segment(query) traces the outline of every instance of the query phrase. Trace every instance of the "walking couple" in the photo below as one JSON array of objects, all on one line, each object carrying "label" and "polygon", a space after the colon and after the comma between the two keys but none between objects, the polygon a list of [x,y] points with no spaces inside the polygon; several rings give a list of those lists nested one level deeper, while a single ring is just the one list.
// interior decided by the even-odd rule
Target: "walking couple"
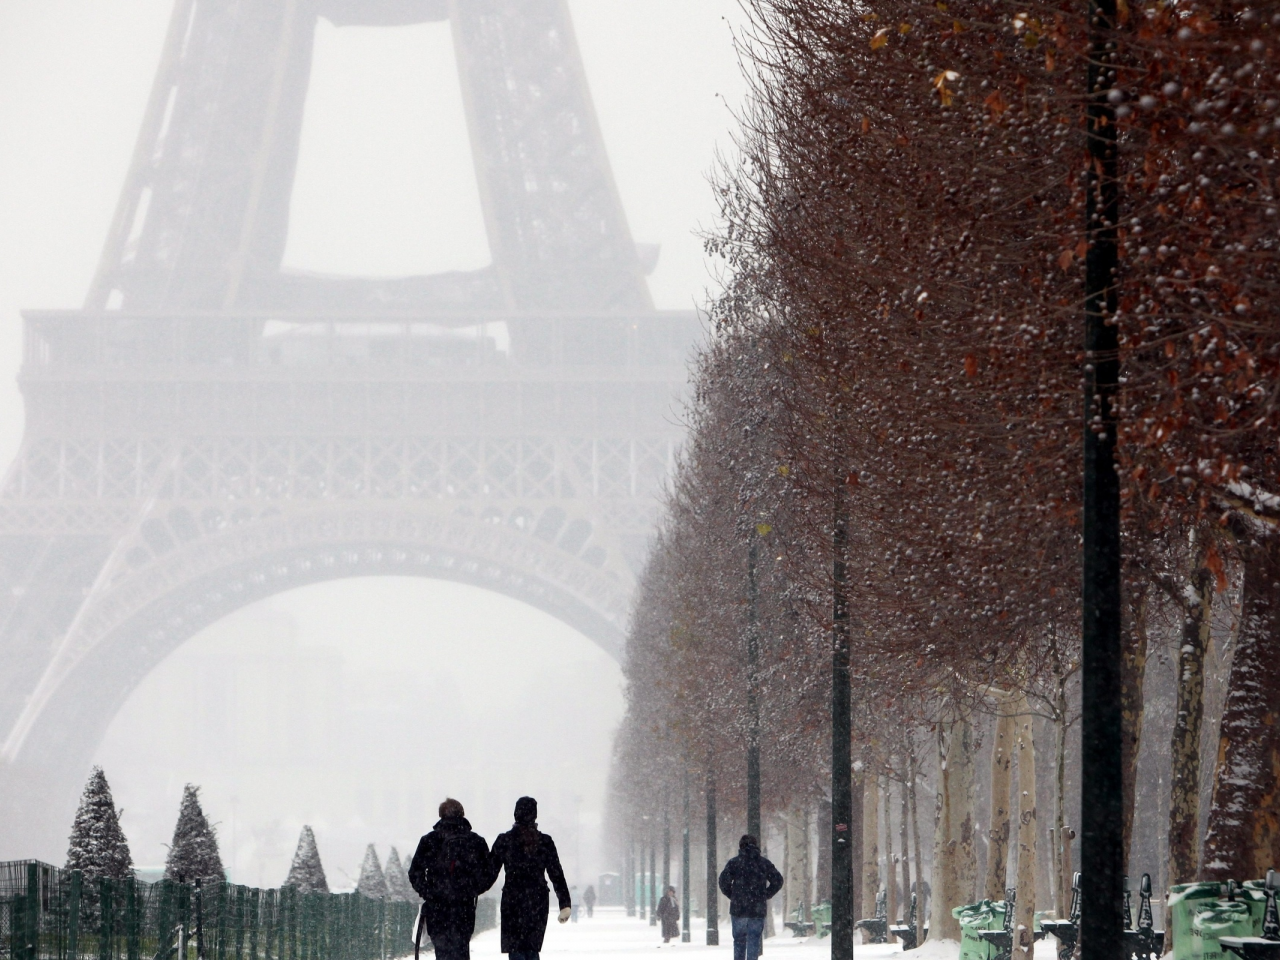
[{"label": "walking couple", "polygon": [[537,801],[523,796],[516,802],[513,828],[497,837],[491,851],[483,837],[473,832],[460,802],[449,797],[439,807],[439,818],[432,831],[421,839],[409,869],[410,883],[424,901],[420,915],[438,960],[469,960],[469,942],[474,931],[476,899],[493,885],[501,869],[507,871],[501,897],[501,950],[513,960],[538,960],[548,918],[549,895],[546,881],[549,877],[558,898],[560,923],[565,923],[571,915],[571,899],[553,839],[537,829]]}]

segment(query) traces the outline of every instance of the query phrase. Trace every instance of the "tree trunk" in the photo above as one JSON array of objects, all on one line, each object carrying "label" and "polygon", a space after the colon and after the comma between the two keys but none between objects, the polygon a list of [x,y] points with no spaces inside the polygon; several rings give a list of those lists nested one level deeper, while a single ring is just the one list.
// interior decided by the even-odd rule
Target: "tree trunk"
[{"label": "tree trunk", "polygon": [[798,870],[798,861],[797,836],[794,826],[795,811],[790,811],[783,815],[783,860],[781,873],[784,879],[782,893],[784,921],[790,918],[801,898]]},{"label": "tree trunk", "polygon": [[1214,580],[1211,572],[1199,559],[1187,585],[1187,604],[1182,629],[1178,664],[1176,713],[1171,740],[1171,791],[1168,840],[1169,848],[1168,876],[1170,885],[1189,882],[1195,879],[1198,865],[1198,843],[1200,768],[1200,748],[1204,703],[1204,659],[1209,641]]},{"label": "tree trunk", "polygon": [[[763,939],[768,939],[776,936],[773,905],[771,901],[766,901],[765,927],[763,933]],[[767,846],[763,836],[761,836],[761,854],[767,858],[768,854]],[[761,828],[761,834],[766,836],[768,832],[767,827],[762,821]],[[760,953],[764,953],[763,943],[762,942]]]},{"label": "tree trunk", "polygon": [[886,900],[886,915],[891,922],[897,915],[898,891],[896,862],[894,858],[894,848],[891,811],[892,805],[888,779],[882,779],[883,788],[885,843],[885,878],[887,895]]},{"label": "tree trunk", "polygon": [[993,901],[1003,899],[1006,885],[1006,871],[1011,828],[1010,823],[1009,802],[1011,782],[1010,775],[1013,743],[1015,738],[1015,719],[1007,712],[1012,708],[1007,704],[1001,704],[994,735],[991,775],[991,807],[987,869],[984,897]]},{"label": "tree trunk", "polygon": [[877,778],[869,774],[864,774],[863,816],[863,884],[862,917],[871,918],[875,913],[875,902],[879,892],[879,801],[877,785]]},{"label": "tree trunk", "polygon": [[936,736],[937,758],[937,775],[935,789],[935,820],[934,847],[931,876],[933,896],[933,908],[930,921],[931,940],[947,938],[940,925],[945,923],[938,905],[947,903],[954,883],[951,850],[949,842],[951,812],[949,791],[950,779],[947,760],[948,731],[952,724],[938,723]]},{"label": "tree trunk", "polygon": [[[864,773],[857,771],[851,781],[849,839],[851,847],[849,866],[850,880],[850,908],[854,913],[851,924],[857,920],[856,910],[862,899],[862,872],[858,868],[863,859],[865,838],[863,826],[865,812],[863,807],[864,795]],[[852,930],[850,934],[851,940],[853,935]]]},{"label": "tree trunk", "polygon": [[817,861],[815,898],[817,902],[825,902],[829,904],[831,899],[831,865],[830,861],[831,839],[831,806],[829,801],[823,799],[818,802],[817,827]]},{"label": "tree trunk", "polygon": [[1143,721],[1145,667],[1147,658],[1147,600],[1145,594],[1135,597],[1130,621],[1122,635],[1121,698],[1122,726],[1122,821],[1124,864],[1127,873],[1134,818],[1138,761]]},{"label": "tree trunk", "polygon": [[1057,897],[1056,912],[1058,918],[1066,919],[1069,915],[1072,892],[1072,880],[1069,854],[1070,834],[1065,819],[1066,762],[1067,742],[1067,720],[1068,704],[1066,692],[1066,677],[1059,677],[1055,707],[1057,718],[1056,731],[1054,837],[1053,847],[1057,881],[1056,890]]},{"label": "tree trunk", "polygon": [[910,862],[908,850],[909,816],[908,787],[905,778],[900,787],[901,792],[900,815],[900,833],[902,893],[902,919],[904,923],[909,922],[910,910],[911,880]]},{"label": "tree trunk", "polygon": [[974,780],[972,727],[966,718],[938,724],[939,767],[930,931],[931,939],[960,939],[959,923],[951,914],[951,908],[973,900],[976,865],[973,834]]},{"label": "tree trunk", "polygon": [[919,945],[924,942],[925,909],[931,905],[925,902],[924,892],[918,809],[917,798],[917,785],[918,767],[914,751],[914,739],[909,731],[908,735],[909,767],[908,796],[910,803],[910,813],[912,825],[912,837],[915,865],[915,874],[920,895],[916,921],[916,941]]},{"label": "tree trunk", "polygon": [[803,921],[812,922],[812,909],[814,901],[813,879],[814,855],[812,842],[813,836],[810,826],[813,818],[813,812],[811,807],[806,805],[804,809],[803,836],[805,872],[802,882],[803,888],[804,910]]},{"label": "tree trunk", "polygon": [[1256,879],[1277,862],[1280,845],[1280,799],[1277,795],[1280,748],[1276,727],[1280,706],[1280,671],[1276,667],[1280,644],[1280,539],[1247,528],[1239,535],[1239,549],[1244,571],[1242,613],[1220,730],[1218,757],[1201,873],[1203,880]]},{"label": "tree trunk", "polygon": [[1036,796],[1035,752],[1033,734],[1033,717],[1024,697],[1018,708],[1018,779],[1019,813],[1015,942],[1011,960],[1033,960],[1034,946],[1033,929],[1036,900],[1036,843],[1038,834]]}]

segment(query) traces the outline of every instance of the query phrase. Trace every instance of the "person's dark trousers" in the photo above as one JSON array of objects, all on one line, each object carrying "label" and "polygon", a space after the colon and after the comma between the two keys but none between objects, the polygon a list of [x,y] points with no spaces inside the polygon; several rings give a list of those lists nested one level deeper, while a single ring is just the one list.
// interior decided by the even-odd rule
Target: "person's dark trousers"
[{"label": "person's dark trousers", "polygon": [[539,952],[531,951],[513,951],[508,956],[510,960],[540,960]]},{"label": "person's dark trousers", "polygon": [[587,914],[588,918],[593,918],[593,913],[594,905],[587,905]]},{"label": "person's dark trousers", "polygon": [[469,946],[471,937],[460,932],[450,931],[431,938],[431,942],[434,948],[435,960],[470,960]]},{"label": "person's dark trousers", "polygon": [[758,960],[761,951],[762,937],[765,923],[764,918],[748,917],[732,917],[731,921],[734,950],[734,960]]}]

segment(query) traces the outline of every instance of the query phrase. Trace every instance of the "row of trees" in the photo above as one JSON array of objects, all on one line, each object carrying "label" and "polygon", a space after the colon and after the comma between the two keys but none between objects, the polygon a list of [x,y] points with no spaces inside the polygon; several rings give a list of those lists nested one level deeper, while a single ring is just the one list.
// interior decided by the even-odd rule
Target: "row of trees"
[{"label": "row of trees", "polygon": [[[73,823],[65,869],[81,871],[87,878],[132,879],[134,864],[104,772],[96,766],[90,774]],[[186,784],[165,866],[165,879],[222,883],[227,879],[220,855],[215,831],[200,805],[198,785]],[[391,848],[384,871],[373,844],[368,845],[356,889],[366,897],[396,901],[417,901],[395,846]],[[304,824],[284,886],[297,887],[301,893],[330,893],[329,887],[312,828]]]},{"label": "row of trees", "polygon": [[[108,782],[101,767],[94,767],[87,782],[72,826],[65,869],[82,871],[87,878],[129,879],[133,877],[133,860],[120,823],[120,811],[115,807]],[[187,882],[198,880],[224,882],[225,876],[215,833],[199,803],[199,787],[187,783],[184,789],[178,817],[166,860],[165,878]]]},{"label": "row of trees", "polygon": [[[1280,141],[1280,3],[1227,0],[1121,2],[1110,24],[1077,3],[980,0],[746,0],[752,21],[739,40],[750,88],[736,154],[717,179],[723,223],[706,245],[725,265],[724,292],[710,308],[715,330],[698,361],[690,436],[640,588],[627,650],[628,712],[617,746],[614,814],[623,830],[692,783],[718,783],[721,800],[745,797],[746,746],[760,742],[766,811],[829,800],[832,629],[848,627],[852,657],[855,776],[918,784],[918,768],[933,767],[933,936],[955,936],[948,908],[1005,885],[1000,843],[1016,843],[1020,912],[1036,909],[1027,882],[1037,830],[1009,835],[1009,821],[1035,824],[1035,789],[1009,796],[1009,759],[1034,750],[1033,715],[1056,758],[1054,836],[1060,838],[1080,640],[1081,387],[1087,361],[1083,348],[1084,271],[1090,248],[1084,212],[1101,174],[1083,140],[1089,70],[1101,71],[1106,112],[1119,141],[1119,220],[1100,225],[1119,246],[1106,322],[1119,332],[1119,458],[1123,496],[1126,837],[1130,832],[1149,652],[1171,642],[1178,661],[1168,837],[1169,881],[1255,877],[1280,860],[1280,825],[1267,812],[1280,784],[1280,537],[1280,505],[1277,145]],[[1207,819],[1199,811],[1205,656],[1215,643],[1232,658]],[[987,807],[988,882],[977,883],[974,816]],[[974,783],[978,732],[994,742],[988,793]],[[1215,610],[1234,614],[1229,637],[1212,635]],[[861,894],[869,906],[878,877],[869,870]],[[1060,844],[1052,852],[1055,879],[1065,870]]]},{"label": "row of trees", "polygon": [[395,847],[391,847],[385,868],[380,863],[374,844],[368,844],[356,888],[359,893],[372,899],[385,899],[393,901],[420,902],[420,899],[410,885],[406,870]]}]

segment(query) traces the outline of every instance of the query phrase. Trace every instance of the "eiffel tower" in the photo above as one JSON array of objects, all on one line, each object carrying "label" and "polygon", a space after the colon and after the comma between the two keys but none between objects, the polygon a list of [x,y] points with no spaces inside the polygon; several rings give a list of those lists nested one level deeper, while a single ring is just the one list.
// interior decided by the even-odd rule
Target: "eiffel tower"
[{"label": "eiffel tower", "polygon": [[[498,591],[548,611],[618,657],[635,578],[680,433],[671,412],[686,383],[685,354],[700,332],[694,314],[655,311],[645,285],[646,257],[630,235],[604,150],[565,0],[176,0],[160,64],[127,179],[84,310],[27,312],[21,385],[27,409],[23,444],[0,495],[0,857],[60,854],[88,764],[111,718],[143,676],[192,634],[246,604],[297,586],[349,576],[397,573],[455,580]],[[484,269],[387,280],[307,275],[281,269],[316,26],[321,16],[339,27],[447,22],[451,31],[492,263]]]}]

